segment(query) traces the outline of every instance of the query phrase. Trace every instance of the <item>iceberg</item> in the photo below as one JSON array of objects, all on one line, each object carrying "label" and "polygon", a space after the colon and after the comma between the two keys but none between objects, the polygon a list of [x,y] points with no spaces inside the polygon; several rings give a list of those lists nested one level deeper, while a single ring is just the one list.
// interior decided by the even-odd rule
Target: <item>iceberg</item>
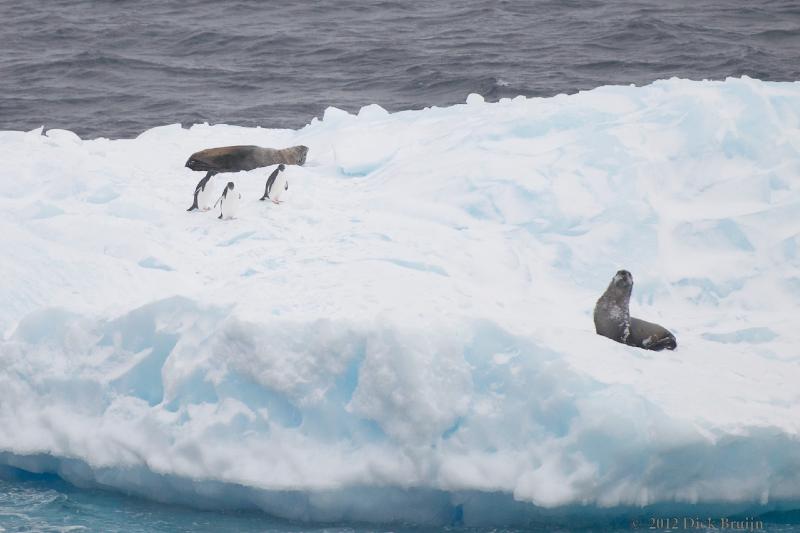
[{"label": "iceberg", "polygon": [[[156,127],[132,139],[82,140],[66,130],[0,131],[0,244],[5,252],[0,273],[0,468],[57,474],[71,483],[203,507],[257,509],[292,520],[494,526],[608,520],[666,510],[691,516],[800,510],[800,330],[796,316],[800,283],[800,83],[764,82],[744,77],[719,81],[661,80],[645,87],[607,86],[571,95],[485,102],[475,94],[459,106],[390,113],[373,104],[354,114],[332,108],[297,131],[210,125]],[[307,165],[285,169],[290,186],[281,205],[258,201],[271,168],[214,177],[213,188],[234,180],[244,199],[238,219],[221,221],[212,213],[185,212],[198,177],[182,165],[189,154],[209,146],[310,146]],[[667,326],[678,338],[677,351],[655,353],[629,347],[594,334],[593,305],[619,267],[634,273],[632,313]]]}]

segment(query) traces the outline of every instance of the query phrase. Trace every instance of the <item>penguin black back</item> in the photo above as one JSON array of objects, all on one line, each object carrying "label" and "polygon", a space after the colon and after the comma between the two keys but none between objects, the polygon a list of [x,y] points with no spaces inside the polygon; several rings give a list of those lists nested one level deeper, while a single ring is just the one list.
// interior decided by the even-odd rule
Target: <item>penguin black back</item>
[{"label": "penguin black back", "polygon": [[235,186],[233,182],[228,182],[221,195],[219,199],[215,202],[214,207],[215,207],[222,202],[221,208],[221,212],[218,218],[222,220],[223,216],[222,210],[224,209],[224,201],[227,197],[229,191],[233,191]]},{"label": "penguin black back", "polygon": [[265,199],[269,198],[269,193],[274,183],[278,173],[285,170],[285,165],[281,164],[270,174],[266,183],[264,195],[260,199],[260,201],[264,201]]},{"label": "penguin black back", "polygon": [[208,185],[208,181],[217,173],[213,171],[208,171],[205,177],[200,180],[197,185],[194,192],[194,196],[193,203],[186,211],[192,211],[199,208],[198,201],[198,195],[202,190],[203,192]]}]

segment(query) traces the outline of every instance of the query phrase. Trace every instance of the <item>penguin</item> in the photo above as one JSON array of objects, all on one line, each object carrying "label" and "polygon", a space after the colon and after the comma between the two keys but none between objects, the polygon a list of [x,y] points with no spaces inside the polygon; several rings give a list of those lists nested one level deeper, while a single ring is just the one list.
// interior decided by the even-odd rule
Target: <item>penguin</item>
[{"label": "penguin", "polygon": [[211,178],[218,173],[213,171],[208,171],[205,177],[200,180],[195,189],[194,194],[194,200],[192,206],[186,210],[188,211],[192,211],[199,208],[205,211],[210,210],[210,203],[212,191],[209,182],[210,178]]},{"label": "penguin", "polygon": [[235,218],[241,199],[241,194],[234,191],[234,182],[228,182],[220,197],[214,205],[220,204],[221,211],[218,219],[228,219]]},{"label": "penguin", "polygon": [[264,195],[259,199],[262,201],[270,197],[270,192],[273,192],[273,197],[272,199],[275,204],[279,203],[278,199],[283,191],[288,190],[288,182],[283,174],[280,179],[277,180],[278,184],[275,185],[277,178],[280,172],[285,170],[285,166],[281,163],[270,175],[266,183]]}]

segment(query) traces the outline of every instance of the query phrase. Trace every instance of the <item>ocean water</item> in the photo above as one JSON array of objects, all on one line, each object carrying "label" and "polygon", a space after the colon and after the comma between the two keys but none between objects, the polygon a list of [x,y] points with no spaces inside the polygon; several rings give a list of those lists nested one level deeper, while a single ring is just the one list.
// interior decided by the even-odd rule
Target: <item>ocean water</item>
[{"label": "ocean water", "polygon": [[230,511],[204,511],[176,505],[165,505],[108,491],[78,489],[51,475],[33,475],[17,472],[13,480],[0,478],[0,532],[54,532],[85,531],[139,533],[169,533],[182,532],[215,533],[225,531],[248,533],[283,533],[304,532],[327,533],[368,533],[386,531],[426,532],[434,530],[399,526],[390,529],[367,526],[308,525],[280,520],[258,512]]},{"label": "ocean water", "polygon": [[641,84],[675,76],[696,79],[716,79],[745,75],[763,80],[800,80],[800,4],[795,0],[630,0],[444,0],[435,2],[384,0],[354,0],[303,2],[198,0],[190,3],[158,0],[99,2],[80,0],[0,0],[0,130],[29,130],[37,127],[70,129],[85,138],[135,136],[148,128],[169,123],[219,123],[268,127],[301,127],[330,105],[351,111],[373,102],[391,111],[462,102],[468,93],[480,93],[491,102],[505,96],[546,96],[613,84]]},{"label": "ocean water", "polygon": [[[598,531],[605,533],[624,533],[642,530],[649,531],[714,531],[713,528],[693,527],[703,521],[698,517],[671,519],[659,519],[636,515],[626,519],[619,519],[601,526],[535,525],[524,528],[467,528],[456,525],[441,527],[420,527],[398,524],[380,526],[364,524],[335,524],[317,525],[276,519],[262,513],[237,510],[223,511],[209,511],[174,505],[166,505],[107,491],[78,489],[51,475],[33,475],[20,472],[11,481],[0,476],[0,532],[20,532],[63,533],[77,531],[87,531],[107,533],[213,533],[226,532],[249,533],[454,533],[480,533],[484,531],[499,533]],[[800,530],[795,513],[739,520],[746,526],[739,530],[781,533],[794,533]],[[711,523],[719,528],[722,524],[721,518],[711,518]],[[672,527],[659,527],[669,523]]]}]

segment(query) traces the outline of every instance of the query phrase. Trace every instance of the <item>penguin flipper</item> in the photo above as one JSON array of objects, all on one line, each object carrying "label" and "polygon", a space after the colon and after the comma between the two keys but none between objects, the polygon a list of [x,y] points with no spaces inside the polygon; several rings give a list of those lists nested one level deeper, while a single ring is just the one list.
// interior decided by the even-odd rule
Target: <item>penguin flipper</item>
[{"label": "penguin flipper", "polygon": [[269,193],[276,178],[281,169],[279,165],[272,173],[271,173],[267,180],[265,190],[264,197],[269,199]]},{"label": "penguin flipper", "polygon": [[201,179],[196,186],[194,193],[194,198],[193,203],[191,207],[186,210],[188,211],[192,211],[199,208],[197,198],[199,193],[204,190],[206,185],[209,180],[214,174],[209,171],[206,176]]},{"label": "penguin flipper", "polygon": [[198,184],[198,189],[196,189],[194,195],[193,204],[187,210],[187,212],[190,212],[194,210],[198,209],[198,199],[197,201],[198,194],[198,190],[200,186]]},{"label": "penguin flipper", "polygon": [[285,185],[285,191],[288,191],[288,180]]},{"label": "penguin flipper", "polygon": [[198,183],[195,189],[195,195],[204,190],[210,178],[214,176],[214,173],[213,173],[209,171]]}]

